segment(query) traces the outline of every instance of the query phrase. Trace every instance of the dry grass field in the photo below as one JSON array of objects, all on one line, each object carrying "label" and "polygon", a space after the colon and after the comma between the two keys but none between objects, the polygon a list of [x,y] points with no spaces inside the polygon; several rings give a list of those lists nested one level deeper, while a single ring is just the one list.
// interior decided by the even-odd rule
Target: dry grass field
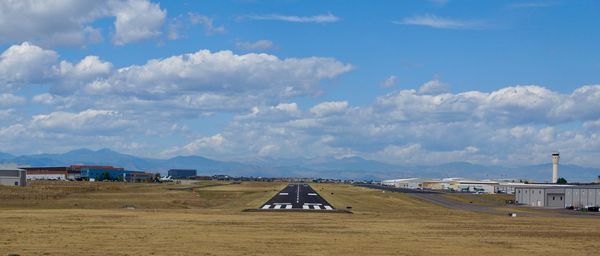
[{"label": "dry grass field", "polygon": [[[589,218],[509,217],[452,210],[430,204],[406,194],[389,193],[346,185],[314,184],[314,188],[337,208],[352,207],[354,214],[271,212],[241,212],[245,208],[256,208],[287,184],[250,182],[235,184],[224,182],[202,182],[194,185],[152,184],[77,183],[69,184],[39,184],[20,190],[0,188],[0,194],[12,193],[12,197],[0,198],[0,255],[16,254],[21,255],[291,255],[597,255],[600,250],[600,219]],[[18,196],[22,192],[27,194],[36,193],[40,196]],[[46,192],[57,196],[45,197]]]}]

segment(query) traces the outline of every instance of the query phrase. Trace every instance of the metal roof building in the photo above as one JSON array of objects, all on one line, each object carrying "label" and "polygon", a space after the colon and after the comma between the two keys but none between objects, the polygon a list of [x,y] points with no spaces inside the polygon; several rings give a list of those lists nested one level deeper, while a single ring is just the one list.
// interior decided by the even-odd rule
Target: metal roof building
[{"label": "metal roof building", "polygon": [[560,208],[575,207],[579,208],[596,207],[600,207],[600,186],[596,185],[549,185],[538,184],[534,185],[516,187],[516,202],[519,204],[523,204],[537,207]]},{"label": "metal roof building", "polygon": [[171,169],[169,170],[168,171],[168,176],[170,176],[174,179],[186,179],[190,177],[193,177],[197,175],[197,170],[193,169]]},{"label": "metal roof building", "polygon": [[17,169],[7,169],[3,170],[0,170],[0,185],[11,186],[26,186],[27,183],[26,179],[27,175],[25,170]]},{"label": "metal roof building", "polygon": [[66,180],[68,172],[69,167],[19,167],[27,171],[27,179],[30,180]]}]

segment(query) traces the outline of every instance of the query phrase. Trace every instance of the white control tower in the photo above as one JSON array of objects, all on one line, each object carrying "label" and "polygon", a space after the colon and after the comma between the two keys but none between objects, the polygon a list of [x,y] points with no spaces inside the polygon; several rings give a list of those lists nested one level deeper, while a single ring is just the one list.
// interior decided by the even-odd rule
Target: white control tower
[{"label": "white control tower", "polygon": [[557,183],[558,177],[558,168],[559,158],[560,160],[559,152],[553,152],[552,155],[553,168],[552,183]]}]

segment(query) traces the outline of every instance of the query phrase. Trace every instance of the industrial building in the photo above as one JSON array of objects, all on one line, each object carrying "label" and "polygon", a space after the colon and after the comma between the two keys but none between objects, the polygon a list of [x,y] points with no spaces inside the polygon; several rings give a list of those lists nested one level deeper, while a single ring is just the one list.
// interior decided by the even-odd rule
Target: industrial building
[{"label": "industrial building", "polygon": [[0,185],[11,186],[26,186],[27,184],[26,178],[27,174],[25,170],[17,169],[7,169],[3,170],[0,170]]},{"label": "industrial building", "polygon": [[81,169],[81,178],[92,181],[103,180],[105,179],[110,180],[117,180],[123,178],[124,174],[128,173],[128,171],[122,170],[107,169],[89,168],[83,168],[85,169]]},{"label": "industrial building", "polygon": [[540,184],[536,185],[526,186],[516,188],[516,203],[537,207],[560,208],[574,207],[577,208],[600,207],[600,186],[596,185],[547,185]]},{"label": "industrial building", "polygon": [[135,182],[153,182],[156,177],[156,175],[151,173],[139,172],[128,172],[124,174],[124,181],[137,183]]},{"label": "industrial building", "polygon": [[384,180],[380,183],[385,186],[392,186],[397,188],[418,189],[422,189],[424,183],[439,182],[436,180],[420,178],[406,178],[404,179],[400,179]]},{"label": "industrial building", "polygon": [[187,179],[191,177],[193,177],[197,175],[197,171],[194,169],[172,169],[168,170],[168,176],[171,176],[171,178],[176,179]]},{"label": "industrial building", "polygon": [[514,188],[519,185],[523,185],[523,183],[518,183],[490,180],[471,180],[459,178],[448,178],[440,180],[421,178],[408,178],[404,179],[383,180],[381,184],[385,186],[392,186],[397,188],[418,189],[443,190],[466,192],[495,193],[514,193]]},{"label": "industrial building", "polygon": [[521,186],[526,184],[519,182],[505,181],[501,181],[495,186],[494,191],[495,189],[494,193],[503,194],[515,194],[517,186]]},{"label": "industrial building", "polygon": [[69,179],[68,174],[68,167],[22,167],[21,169],[27,170],[27,179],[30,180],[65,180]]},{"label": "industrial building", "polygon": [[493,193],[497,192],[496,191],[496,187],[500,185],[500,182],[496,181],[488,180],[467,180],[459,178],[449,178],[442,181],[446,183],[444,187],[449,190],[455,191],[468,192]]},{"label": "industrial building", "polygon": [[129,172],[122,168],[118,168],[111,166],[85,165],[72,165],[67,167],[20,167],[27,171],[27,179],[32,180],[79,180],[83,179],[92,180],[97,180],[103,178],[104,173],[108,173],[111,180],[123,178],[123,174]]},{"label": "industrial building", "polygon": [[136,171],[129,171],[124,169],[111,166],[97,165],[72,165],[67,167],[22,167],[27,173],[27,180],[89,180],[93,181],[98,180],[121,180],[129,182],[150,182],[155,180],[155,174]]},{"label": "industrial building", "polygon": [[70,168],[67,171],[67,179],[70,180],[74,181],[75,180],[81,180],[81,171],[77,170],[74,170]]}]

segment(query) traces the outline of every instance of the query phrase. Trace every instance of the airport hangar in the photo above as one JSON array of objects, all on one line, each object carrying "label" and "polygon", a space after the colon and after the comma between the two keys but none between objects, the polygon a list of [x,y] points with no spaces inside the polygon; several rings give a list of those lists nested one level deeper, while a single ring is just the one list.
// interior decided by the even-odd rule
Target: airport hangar
[{"label": "airport hangar", "polygon": [[600,206],[600,185],[577,185],[531,184],[529,185],[516,187],[515,195],[517,204],[521,204],[538,207],[559,208],[564,208],[573,207],[577,208],[598,207]]},{"label": "airport hangar", "polygon": [[0,185],[13,186],[26,186],[27,182],[26,179],[27,175],[25,170],[17,169],[10,169],[6,170],[0,170]]}]

